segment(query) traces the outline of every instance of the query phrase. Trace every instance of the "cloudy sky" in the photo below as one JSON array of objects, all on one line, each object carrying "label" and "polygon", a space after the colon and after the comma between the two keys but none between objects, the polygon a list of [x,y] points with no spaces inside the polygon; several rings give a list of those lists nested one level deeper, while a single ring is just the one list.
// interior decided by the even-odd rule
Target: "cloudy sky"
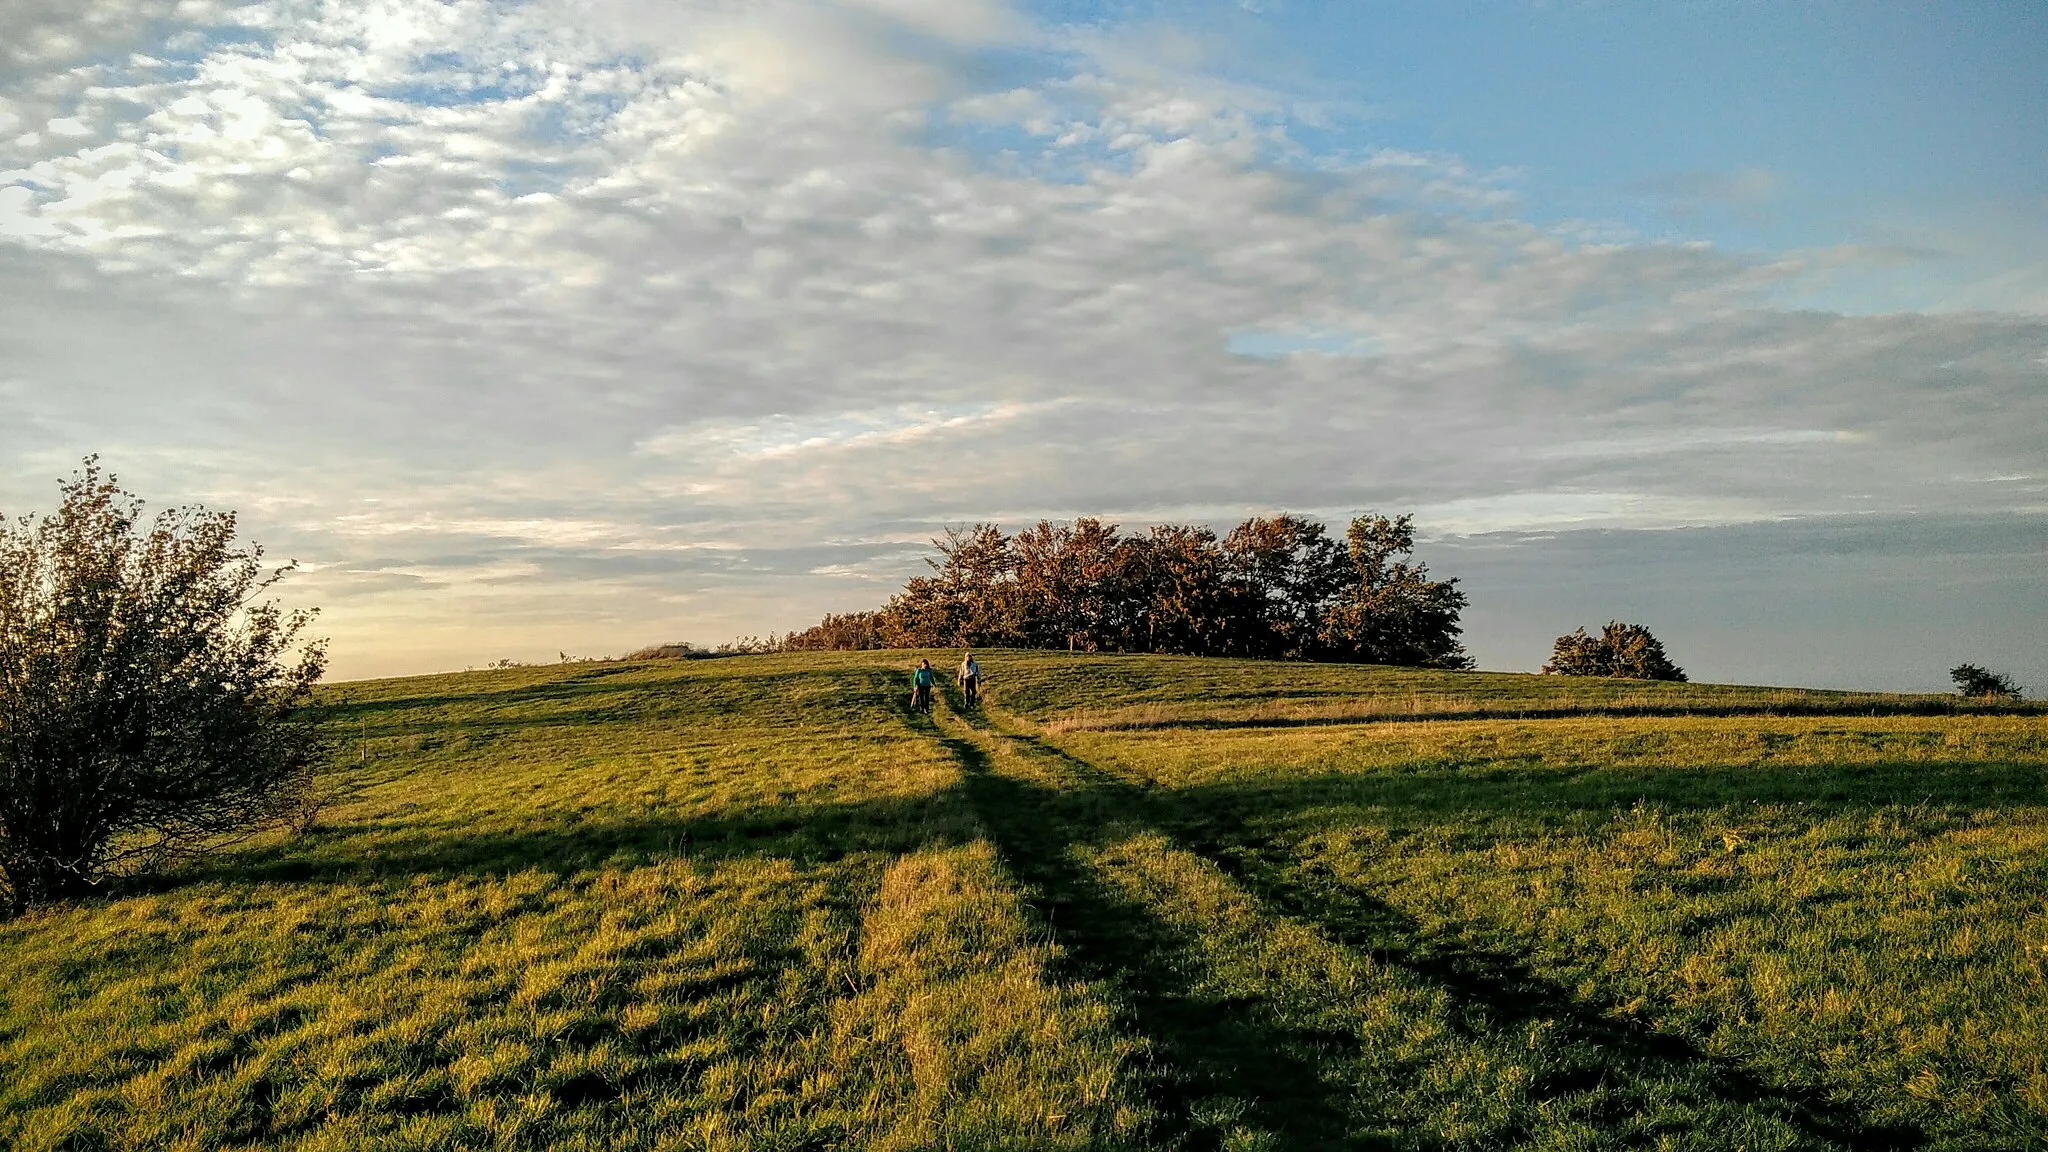
[{"label": "cloudy sky", "polygon": [[1556,634],[1616,617],[1648,624],[1697,679],[1932,690],[1966,659],[2048,690],[2048,6],[1994,0],[1253,2],[901,0],[0,0],[0,511],[39,511],[88,451],[147,499],[239,509],[251,536],[303,565],[286,598],[321,607],[338,677],[412,672],[782,630],[887,598],[945,524],[1074,517],[1229,522],[1255,511],[1414,511],[1434,570],[1465,580],[1470,648],[1485,668],[1534,669]]}]

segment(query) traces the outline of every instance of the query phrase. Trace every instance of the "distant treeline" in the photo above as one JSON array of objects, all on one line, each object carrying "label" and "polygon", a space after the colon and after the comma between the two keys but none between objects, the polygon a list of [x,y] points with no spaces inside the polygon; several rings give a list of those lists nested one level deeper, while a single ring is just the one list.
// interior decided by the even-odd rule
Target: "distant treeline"
[{"label": "distant treeline", "polygon": [[879,610],[836,615],[781,640],[791,650],[993,646],[1341,661],[1442,668],[1471,666],[1458,639],[1465,598],[1454,579],[1432,580],[1425,564],[1410,562],[1414,537],[1411,516],[1364,515],[1353,519],[1340,540],[1314,520],[1283,514],[1248,519],[1221,538],[1207,527],[1169,524],[1132,536],[1091,517],[1060,525],[1047,521],[1010,536],[991,523],[946,532],[928,576],[917,576]]}]

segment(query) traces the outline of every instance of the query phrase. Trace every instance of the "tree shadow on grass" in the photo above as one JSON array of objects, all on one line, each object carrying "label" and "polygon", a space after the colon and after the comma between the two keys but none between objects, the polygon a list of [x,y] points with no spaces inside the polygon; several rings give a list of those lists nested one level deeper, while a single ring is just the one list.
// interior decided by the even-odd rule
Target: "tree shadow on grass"
[{"label": "tree shadow on grass", "polygon": [[[1903,804],[1963,811],[2048,802],[2048,784],[2039,768],[2014,764],[1890,762],[1846,767],[1560,768],[1511,764],[1477,768],[1432,763],[1417,770],[1330,774],[1286,780],[1229,780],[1166,790],[1104,770],[1042,739],[995,728],[970,713],[971,739],[909,712],[896,677],[877,673],[870,706],[940,740],[963,769],[957,789],[911,797],[731,807],[714,816],[536,814],[546,827],[491,828],[339,825],[293,843],[222,856],[134,886],[153,891],[196,883],[326,883],[439,880],[540,870],[563,875],[672,860],[783,859],[799,865],[830,863],[856,853],[896,854],[959,841],[964,809],[980,817],[1016,878],[1035,889],[1077,975],[1122,989],[1138,1026],[1157,1046],[1146,1080],[1172,1142],[1196,1145],[1216,1135],[1203,1109],[1223,1101],[1291,1148],[1350,1144],[1348,1095],[1321,1078],[1328,1064],[1356,1058],[1355,1038],[1276,1023],[1262,1005],[1203,996],[1191,987],[1197,940],[1104,884],[1074,851],[1150,828],[1219,866],[1271,910],[1317,927],[1331,940],[1401,969],[1454,1002],[1458,1025],[1475,1035],[1536,1021],[1552,1022],[1566,1041],[1604,1056],[1535,1087],[1538,1098],[1572,1096],[1608,1074],[1672,1087],[1705,1106],[1746,1108],[1781,1119],[1816,1144],[1860,1149],[1913,1148],[1926,1139],[1916,1129],[1871,1127],[1853,1112],[1762,1081],[1684,1040],[1623,1019],[1535,972],[1524,959],[1431,932],[1405,913],[1328,875],[1304,870],[1278,843],[1331,824],[1455,824],[1477,834],[1517,835],[1543,823],[1611,813],[1642,799],[1674,812],[1715,810],[1745,803],[1803,805],[1815,815]],[[1050,788],[995,771],[983,744],[997,738],[1058,765],[1062,786]],[[1616,1125],[1632,1119],[1625,1091],[1608,1103]]]},{"label": "tree shadow on grass", "polygon": [[371,880],[438,880],[540,871],[566,875],[608,867],[639,867],[668,860],[715,862],[745,857],[784,859],[801,866],[831,863],[861,853],[899,854],[958,841],[959,817],[946,810],[960,799],[950,792],[848,803],[780,804],[693,818],[646,815],[568,819],[569,814],[540,814],[549,824],[505,829],[407,825],[401,830],[373,823],[335,824],[284,844],[248,849],[195,862],[176,871],[130,880],[123,891],[164,891],[199,883],[333,884]]},{"label": "tree shadow on grass", "polygon": [[[1537,1100],[1558,1099],[1614,1082],[1691,1097],[1700,1104],[1774,1117],[1814,1144],[1851,1149],[1912,1149],[1926,1144],[1926,1134],[1913,1126],[1879,1126],[1812,1093],[1773,1087],[1733,1062],[1707,1054],[1685,1038],[1654,1030],[1539,975],[1521,958],[1430,931],[1411,916],[1329,875],[1302,867],[1261,822],[1335,804],[1444,819],[1529,814],[1531,802],[1554,813],[1586,808],[1608,808],[1647,781],[1639,777],[1597,780],[1557,773],[1511,773],[1467,789],[1447,806],[1429,794],[1446,781],[1391,774],[1316,778],[1275,786],[1223,785],[1164,791],[1116,775],[1034,736],[981,726],[981,731],[1054,763],[1075,786],[1052,789],[989,774],[985,756],[970,741],[949,741],[968,769],[968,788],[982,792],[984,821],[1028,820],[1009,855],[1021,861],[1058,858],[1072,839],[1031,831],[1042,827],[1148,828],[1215,864],[1273,911],[1315,926],[1329,938],[1447,994],[1459,1027],[1472,1037],[1544,1021],[1563,1050],[1596,1053],[1597,1058],[1558,1070],[1531,1093]],[[1811,806],[1886,803],[1895,791],[1980,807],[1987,789],[2010,801],[2045,799],[2040,771],[1999,764],[1935,765],[1880,765],[1847,787],[1819,772],[1777,773],[1762,791],[1772,803],[1799,802]],[[1267,1085],[1238,1081],[1276,1104],[1269,1112],[1299,1120],[1274,1126],[1296,1144],[1319,1120],[1316,1112],[1299,1112],[1304,1085],[1314,1085],[1313,1065],[1289,1070]],[[1758,781],[1741,769],[1675,773],[1692,779],[1661,803],[1720,808]],[[1617,1126],[1637,1116],[1639,1102],[1624,1089],[1599,1101],[1595,1122]],[[1055,875],[1037,881],[1064,912],[1061,898],[1087,880]],[[1167,1046],[1177,1061],[1183,1050],[1232,1040],[1196,1032],[1188,1044]],[[1323,1114],[1335,1112],[1335,1100],[1322,1101]]]},{"label": "tree shadow on grass", "polygon": [[[1147,1092],[1164,1121],[1162,1136],[1174,1146],[1212,1145],[1218,1136],[1197,1113],[1225,1101],[1243,1119],[1280,1137],[1288,1147],[1361,1146],[1348,1138],[1349,1124],[1338,1095],[1319,1075],[1322,1061],[1355,1053],[1349,1037],[1313,1034],[1260,1019],[1254,1005],[1197,994],[1188,987],[1195,942],[1181,931],[1107,887],[1068,851],[1076,838],[1068,832],[1075,805],[1059,794],[994,772],[986,753],[972,741],[944,734],[940,738],[964,768],[963,788],[1013,875],[1034,890],[1076,977],[1119,990],[1139,1031],[1155,1044],[1154,1061],[1144,1070]],[[1113,818],[1121,813],[1112,809],[1097,814]]]}]

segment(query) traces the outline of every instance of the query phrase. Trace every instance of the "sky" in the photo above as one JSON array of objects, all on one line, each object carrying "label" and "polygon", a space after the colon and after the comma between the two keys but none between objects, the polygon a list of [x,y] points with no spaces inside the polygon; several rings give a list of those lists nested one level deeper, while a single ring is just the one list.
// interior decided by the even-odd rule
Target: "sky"
[{"label": "sky", "polygon": [[1951,665],[1974,661],[2048,693],[2048,5],[2016,1],[1440,0],[1436,2],[864,0],[0,0],[0,513],[38,513],[88,452],[149,502],[231,508],[272,557],[298,560],[283,600],[319,608],[336,678],[394,675],[780,632],[887,600],[947,525],[1100,515],[1131,527],[1290,510],[1337,521],[1366,510],[1415,514],[1421,559],[1469,593],[1466,644],[1483,668],[1535,670],[1558,634],[1618,618],[1649,626],[1696,680],[1902,690],[1946,690]]}]

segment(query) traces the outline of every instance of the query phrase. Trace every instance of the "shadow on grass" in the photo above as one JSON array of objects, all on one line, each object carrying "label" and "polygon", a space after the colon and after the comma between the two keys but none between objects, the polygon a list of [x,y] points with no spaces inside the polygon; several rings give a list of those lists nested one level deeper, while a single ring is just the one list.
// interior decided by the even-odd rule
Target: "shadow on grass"
[{"label": "shadow on grass", "polygon": [[1187,986],[1194,940],[1105,886],[1068,852],[1070,806],[1058,802],[1058,794],[994,772],[986,753],[972,741],[945,734],[939,737],[964,768],[963,788],[1013,875],[1038,893],[1040,909],[1056,932],[1074,976],[1119,990],[1138,1031],[1153,1041],[1155,1061],[1145,1069],[1146,1089],[1168,1130],[1159,1134],[1176,1147],[1215,1136],[1197,1130],[1197,1110],[1228,1101],[1242,1118],[1282,1138],[1289,1147],[1359,1146],[1347,1140],[1349,1124],[1339,1096],[1319,1076],[1320,1063],[1349,1046],[1350,1038],[1289,1029],[1258,1018],[1255,1005],[1199,995]]},{"label": "shadow on grass", "polygon": [[[1870,1125],[1856,1112],[1800,1091],[1774,1088],[1731,1061],[1711,1056],[1683,1037],[1655,1031],[1538,974],[1520,958],[1433,933],[1404,912],[1330,876],[1302,869],[1257,821],[1336,801],[1447,814],[1426,795],[1446,781],[1398,777],[1321,778],[1273,788],[1218,787],[1165,791],[1120,777],[1037,737],[976,724],[982,738],[1008,740],[1026,754],[1054,762],[1073,787],[1047,788],[991,773],[986,755],[971,741],[947,738],[968,772],[967,785],[1020,877],[1040,887],[1065,925],[1062,942],[1075,940],[1071,919],[1102,925],[1091,953],[1137,993],[1141,1022],[1175,1062],[1194,1070],[1193,1084],[1217,1092],[1234,1083],[1260,1100],[1259,1118],[1294,1147],[1322,1146],[1343,1123],[1337,1100],[1319,1094],[1313,1057],[1270,1060],[1249,1078],[1241,1070],[1272,1053],[1321,1049],[1334,1055],[1330,1038],[1294,1037],[1252,1024],[1242,1007],[1190,1004],[1173,983],[1175,942],[1142,911],[1105,901],[1065,858],[1073,838],[1055,830],[1079,827],[1122,836],[1145,827],[1216,865],[1274,912],[1314,925],[1329,938],[1447,994],[1463,1032],[1474,1037],[1547,1021],[1562,1049],[1584,1057],[1533,1086],[1537,1100],[1557,1099],[1606,1086],[1595,1124],[1623,1124],[1651,1107],[1677,1117],[1697,1114],[1697,1105],[1769,1115],[1819,1145],[1864,1150],[1919,1148],[1928,1138],[1915,1127]],[[1892,765],[1863,775],[1860,789],[1836,788],[1817,772],[1774,781],[1772,802],[1796,795],[1851,800],[1875,784],[1879,791],[1933,783],[1946,799],[1980,801],[1988,777],[2014,798],[2043,799],[2040,773],[2005,765],[1973,765],[1929,779],[1929,765]],[[1618,781],[1508,779],[1465,799],[1456,812],[1524,813],[1534,791],[1553,808],[1606,807],[1631,790]],[[1689,800],[1727,804],[1743,779],[1736,769],[1692,779]],[[1644,1093],[1680,1097],[1677,1107],[1658,1107]],[[1168,1112],[1186,1101],[1161,1099]]]},{"label": "shadow on grass", "polygon": [[[1421,765],[1412,770],[1325,774],[1272,783],[1233,780],[1152,791],[1183,820],[1199,823],[1215,812],[1311,825],[1364,818],[1390,824],[1457,823],[1482,834],[1486,823],[1506,821],[1527,832],[1583,813],[1607,815],[1642,803],[1672,814],[1768,805],[1803,808],[1815,817],[1887,807],[1962,812],[2048,805],[2048,774],[2037,765],[1997,761],[1929,762],[1901,760],[1849,765],[1726,765],[1706,767],[1588,767],[1575,769],[1513,765],[1463,769],[1451,763]],[[1116,777],[1119,786],[1143,787]],[[1047,751],[1068,755],[1040,742]]]},{"label": "shadow on grass", "polygon": [[589,818],[516,829],[449,827],[420,831],[415,823],[402,832],[374,824],[336,824],[284,844],[208,858],[173,872],[131,880],[122,891],[163,891],[198,883],[270,883],[325,884],[383,880],[438,880],[539,871],[568,875],[606,867],[639,867],[667,860],[714,862],[745,857],[784,859],[798,865],[828,864],[861,853],[897,854],[958,841],[958,796],[946,793],[856,803],[782,804],[694,819],[678,817]]}]

